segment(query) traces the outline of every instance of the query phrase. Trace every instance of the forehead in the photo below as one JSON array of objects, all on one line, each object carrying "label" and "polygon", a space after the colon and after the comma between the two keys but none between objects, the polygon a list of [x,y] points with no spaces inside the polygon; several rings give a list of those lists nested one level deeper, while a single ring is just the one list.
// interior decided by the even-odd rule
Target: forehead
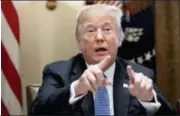
[{"label": "forehead", "polygon": [[114,19],[112,17],[104,16],[106,17],[92,16],[90,17],[85,17],[87,18],[83,21],[83,25],[85,26],[92,25],[97,25],[98,26],[106,24],[113,25],[116,23]]},{"label": "forehead", "polygon": [[109,24],[113,25],[117,23],[115,15],[113,12],[97,11],[96,12],[93,10],[88,12],[82,16],[81,24],[83,24],[83,26],[92,25],[98,25]]}]

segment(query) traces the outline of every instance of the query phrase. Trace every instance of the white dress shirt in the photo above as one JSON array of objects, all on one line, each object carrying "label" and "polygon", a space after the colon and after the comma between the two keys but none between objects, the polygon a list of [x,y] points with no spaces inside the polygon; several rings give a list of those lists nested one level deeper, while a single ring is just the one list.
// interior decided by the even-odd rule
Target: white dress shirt
[{"label": "white dress shirt", "polygon": [[[109,97],[110,109],[110,114],[113,115],[114,115],[113,94],[113,83],[115,68],[115,63],[113,63],[113,65],[103,73],[107,76],[107,77],[111,83],[111,84],[105,86],[108,92]],[[152,115],[159,109],[161,105],[157,100],[156,92],[153,90],[155,102],[144,102],[139,100],[139,101],[146,110],[146,111],[148,115]],[[69,104],[73,104],[75,103],[86,95],[86,94],[76,97],[75,91],[74,88],[74,82],[73,82],[70,87],[70,95]],[[128,89],[128,85],[126,84],[123,85],[124,89]],[[92,96],[95,97],[95,95]],[[86,65],[88,66],[87,63]]]}]

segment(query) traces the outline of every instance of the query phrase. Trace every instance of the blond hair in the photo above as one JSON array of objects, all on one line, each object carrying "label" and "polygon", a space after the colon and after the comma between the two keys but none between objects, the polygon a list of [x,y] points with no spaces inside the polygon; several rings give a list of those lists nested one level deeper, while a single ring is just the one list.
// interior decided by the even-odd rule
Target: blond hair
[{"label": "blond hair", "polygon": [[124,37],[124,35],[121,25],[123,13],[121,9],[111,5],[101,4],[96,4],[94,5],[89,5],[82,7],[78,13],[77,12],[76,21],[77,21],[76,28],[76,39],[78,39],[79,31],[79,26],[82,22],[82,19],[85,18],[83,17],[87,15],[89,11],[94,10],[101,10],[109,12],[113,12],[115,15],[119,31],[118,37],[119,36],[121,36],[117,38],[123,39]]}]

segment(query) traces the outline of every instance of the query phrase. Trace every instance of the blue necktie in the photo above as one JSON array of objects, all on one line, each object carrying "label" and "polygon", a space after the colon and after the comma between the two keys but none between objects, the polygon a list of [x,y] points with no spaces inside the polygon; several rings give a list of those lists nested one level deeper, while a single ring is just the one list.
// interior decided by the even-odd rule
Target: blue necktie
[{"label": "blue necktie", "polygon": [[99,87],[96,92],[95,97],[94,105],[95,109],[95,115],[110,115],[110,111],[109,98],[107,90],[105,86],[103,87]]}]

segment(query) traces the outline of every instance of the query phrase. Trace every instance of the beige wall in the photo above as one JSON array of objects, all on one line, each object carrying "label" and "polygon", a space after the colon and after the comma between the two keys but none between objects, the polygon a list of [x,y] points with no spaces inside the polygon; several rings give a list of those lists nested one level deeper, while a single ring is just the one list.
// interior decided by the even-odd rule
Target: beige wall
[{"label": "beige wall", "polygon": [[25,86],[32,84],[38,84],[42,82],[42,71],[44,66],[48,63],[52,62],[52,61],[68,59],[73,55],[78,52],[74,34],[75,30],[75,18],[76,14],[80,7],[84,5],[83,1],[66,2],[64,1],[58,2],[57,7],[54,11],[48,11],[45,5],[45,1],[38,2],[38,1],[29,2],[17,1],[17,9],[19,14],[20,20],[20,36],[21,40],[20,63],[20,74],[22,82],[23,96],[23,106],[25,115],[27,110],[26,105],[26,101]]}]

